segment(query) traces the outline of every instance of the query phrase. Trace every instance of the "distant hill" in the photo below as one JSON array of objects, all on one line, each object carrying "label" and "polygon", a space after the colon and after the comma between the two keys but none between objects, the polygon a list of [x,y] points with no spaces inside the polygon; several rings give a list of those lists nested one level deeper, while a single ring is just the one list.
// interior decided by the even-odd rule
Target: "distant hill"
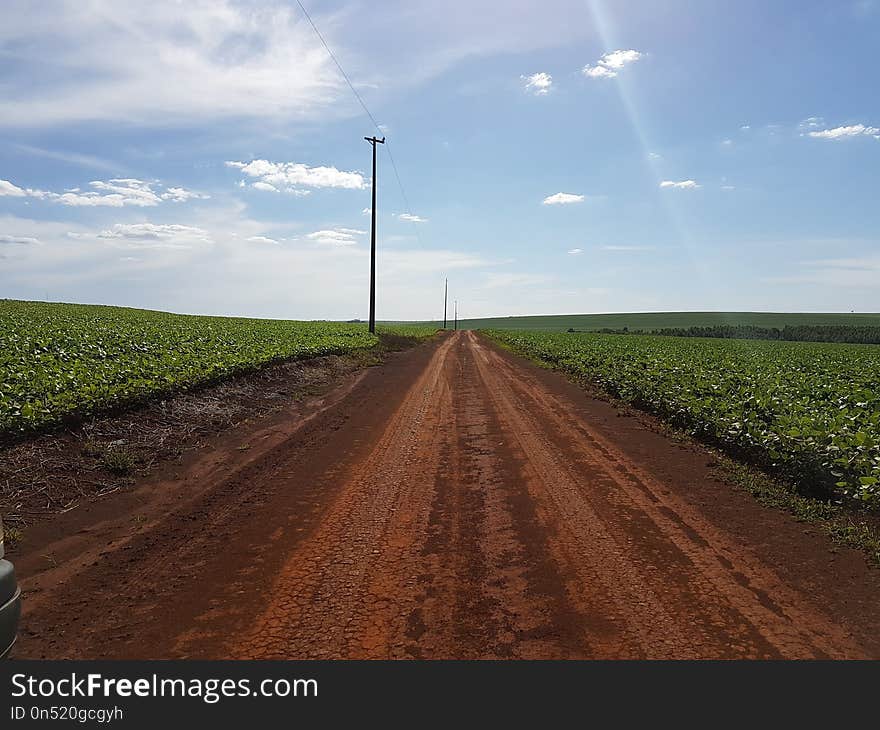
[{"label": "distant hill", "polygon": [[[645,313],[582,314],[525,316],[470,319],[459,320],[459,329],[527,329],[556,331],[570,329],[592,331],[606,328],[619,329],[626,327],[630,329],[653,330],[668,328],[706,327],[725,325],[776,328],[799,325],[880,326],[880,313],[785,313],[763,312],[651,312]],[[420,324],[442,325],[441,321]],[[452,319],[447,324],[452,328]]]}]

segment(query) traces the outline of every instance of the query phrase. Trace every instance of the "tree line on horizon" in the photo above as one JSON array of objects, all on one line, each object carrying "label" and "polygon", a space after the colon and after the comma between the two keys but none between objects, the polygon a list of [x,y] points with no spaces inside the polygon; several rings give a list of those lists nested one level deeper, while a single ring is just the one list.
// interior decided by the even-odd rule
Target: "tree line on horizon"
[{"label": "tree line on horizon", "polygon": [[[604,334],[634,334],[685,337],[766,340],[843,343],[854,344],[880,344],[880,326],[840,325],[787,325],[781,328],[762,327],[751,325],[715,325],[713,326],[693,326],[685,328],[663,328],[655,330],[620,328],[604,328],[594,331]],[[577,332],[574,328],[569,328],[568,332]]]}]

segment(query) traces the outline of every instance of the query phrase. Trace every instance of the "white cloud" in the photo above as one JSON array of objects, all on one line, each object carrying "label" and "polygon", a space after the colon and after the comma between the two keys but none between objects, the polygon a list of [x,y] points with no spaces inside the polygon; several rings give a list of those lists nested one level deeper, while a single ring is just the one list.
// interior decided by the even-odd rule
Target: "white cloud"
[{"label": "white cloud", "polygon": [[651,160],[659,160],[663,158],[660,154],[653,152],[649,152],[647,157]]},{"label": "white cloud", "polygon": [[26,79],[39,78],[44,83],[12,82],[4,85],[4,111],[2,125],[34,126],[100,120],[154,124],[225,118],[309,118],[339,99],[345,85],[311,28],[301,20],[301,15],[283,2],[241,3],[234,0],[151,0],[150,4],[91,0],[87,12],[75,3],[55,3],[50,13],[29,0],[5,0],[0,41],[11,66],[31,68]]},{"label": "white cloud", "polygon": [[612,78],[616,76],[618,71],[628,64],[633,63],[643,57],[643,53],[632,49],[626,50],[621,49],[605,54],[597,61],[595,65],[585,65],[581,72],[586,76],[592,78]]},{"label": "white cloud", "polygon": [[570,204],[584,202],[585,196],[583,195],[560,192],[545,198],[542,202],[543,205],[549,205]]},{"label": "white cloud", "polygon": [[599,64],[610,68],[617,69],[623,68],[626,64],[634,62],[641,58],[643,54],[635,50],[619,50],[606,54],[599,60]]},{"label": "white cloud", "polygon": [[279,241],[275,239],[269,237],[263,236],[251,236],[246,239],[248,242],[260,244],[278,245]]},{"label": "white cloud", "polygon": [[225,165],[241,170],[246,176],[259,180],[251,186],[264,191],[279,190],[297,195],[306,195],[310,191],[304,190],[300,186],[307,188],[321,188],[364,189],[367,185],[366,180],[360,172],[351,172],[341,171],[332,166],[321,166],[311,167],[305,164],[289,162],[273,162],[263,159],[256,159],[249,162],[227,161]]},{"label": "white cloud", "polygon": [[0,179],[0,196],[22,197],[27,195],[26,191],[6,180]]},{"label": "white cloud", "polygon": [[700,187],[694,180],[673,181],[665,180],[660,183],[659,187],[662,188],[687,189],[696,189]]},{"label": "white cloud", "polygon": [[[194,245],[199,244],[210,243],[212,239],[206,230],[200,227],[177,224],[157,224],[147,222],[130,224],[115,224],[109,229],[101,231],[95,238],[113,241],[137,248],[190,248]],[[81,234],[71,236],[77,238],[84,238]]]},{"label": "white cloud", "polygon": [[725,139],[720,143],[724,146],[732,146],[733,144],[733,140],[729,139]]},{"label": "white cloud", "polygon": [[582,69],[582,73],[589,78],[612,78],[617,76],[617,72],[604,66],[591,66],[587,65]]},{"label": "white cloud", "polygon": [[369,216],[373,213],[371,208],[364,208],[362,211],[362,215]]},{"label": "white cloud", "polygon": [[583,249],[579,248],[574,248],[567,251],[568,255],[578,255],[582,253],[583,253]]},{"label": "white cloud", "polygon": [[831,140],[838,140],[855,137],[864,136],[871,136],[880,141],[880,128],[859,124],[847,126],[841,126],[834,128],[817,131],[810,131],[807,133],[810,137]]},{"label": "white cloud", "polygon": [[251,186],[254,189],[266,192],[273,192],[277,193],[280,191],[276,187],[266,182],[259,181],[251,184]]},{"label": "white cloud", "polygon": [[405,221],[416,223],[422,223],[427,222],[428,219],[419,216],[414,214],[402,213],[397,216],[400,220]]},{"label": "white cloud", "polygon": [[305,235],[305,239],[324,246],[338,247],[346,247],[355,246],[358,242],[356,237],[362,235],[366,232],[355,229],[345,228],[337,228],[316,231]]},{"label": "white cloud", "polygon": [[116,207],[132,206],[139,207],[150,207],[158,205],[163,201],[184,202],[193,199],[206,199],[210,196],[177,187],[163,188],[160,184],[131,178],[115,178],[108,181],[92,181],[88,184],[93,190],[84,191],[79,188],[73,188],[60,193],[27,188],[23,189],[5,180],[0,180],[0,195],[25,196],[51,201],[74,207],[93,207],[97,206]]},{"label": "white cloud", "polygon": [[525,90],[535,95],[544,95],[548,94],[552,87],[553,82],[551,75],[545,72],[540,72],[527,76],[523,76],[519,77],[525,82]]},{"label": "white cloud", "polygon": [[170,187],[165,192],[160,195],[163,200],[169,200],[173,202],[185,202],[192,199],[206,199],[210,197],[207,195],[188,190],[178,187]]}]

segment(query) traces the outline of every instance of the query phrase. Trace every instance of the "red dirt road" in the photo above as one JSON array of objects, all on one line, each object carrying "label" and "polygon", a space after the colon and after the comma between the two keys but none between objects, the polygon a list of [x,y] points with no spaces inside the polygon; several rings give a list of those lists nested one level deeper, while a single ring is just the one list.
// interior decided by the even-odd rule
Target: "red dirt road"
[{"label": "red dirt road", "polygon": [[144,483],[134,492],[64,515],[30,536],[18,564],[28,594],[18,657],[171,658],[880,658],[880,581],[858,552],[831,549],[825,537],[714,479],[707,451],[673,442],[604,402],[592,399],[565,379],[498,350],[472,333],[459,332],[398,355],[385,365],[351,377],[326,396],[219,440],[197,458]]}]

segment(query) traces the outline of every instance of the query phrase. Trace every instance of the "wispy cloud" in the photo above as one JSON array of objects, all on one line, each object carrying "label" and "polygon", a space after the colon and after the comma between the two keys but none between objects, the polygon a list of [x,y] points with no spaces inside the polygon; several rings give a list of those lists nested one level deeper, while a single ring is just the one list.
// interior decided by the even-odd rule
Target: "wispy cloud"
[{"label": "wispy cloud", "polygon": [[190,248],[195,244],[210,243],[212,239],[206,230],[195,226],[176,224],[157,224],[146,222],[130,224],[116,224],[109,229],[103,230],[97,235],[98,239],[120,242],[133,247],[142,248]]},{"label": "wispy cloud", "polygon": [[570,249],[566,252],[570,255],[579,255],[583,253],[583,249],[579,248],[572,248],[574,249]]},{"label": "wispy cloud", "polygon": [[250,236],[245,240],[252,243],[260,244],[273,245],[279,245],[279,241],[275,239],[269,237],[263,236]]},{"label": "wispy cloud", "polygon": [[618,50],[605,54],[597,61],[595,65],[587,65],[582,69],[582,73],[589,78],[612,78],[617,76],[619,71],[627,65],[635,62],[642,58],[645,54],[632,49],[627,50]]},{"label": "wispy cloud", "polygon": [[545,198],[542,202],[543,205],[550,205],[571,204],[583,202],[586,199],[584,195],[559,192]]},{"label": "wispy cloud", "polygon": [[169,124],[227,118],[310,118],[338,99],[345,86],[311,29],[286,2],[239,3],[234,0],[153,0],[147,5],[94,0],[86,13],[74,3],[56,3],[50,14],[36,2],[13,2],[4,4],[4,54],[12,67],[30,67],[42,83],[4,83],[4,110],[0,125],[36,126],[98,120]]},{"label": "wispy cloud", "polygon": [[553,84],[552,76],[545,72],[539,72],[528,76],[521,76],[526,91],[538,96],[549,94]]},{"label": "wispy cloud", "polygon": [[799,262],[802,271],[780,276],[768,277],[763,281],[776,284],[804,284],[851,288],[875,289],[880,275],[880,256],[866,255],[853,257],[806,260]]},{"label": "wispy cloud", "polygon": [[32,237],[18,236],[4,235],[0,235],[0,245],[30,245],[39,244],[39,239]]},{"label": "wispy cloud", "polygon": [[798,129],[802,135],[811,131],[819,129],[827,126],[824,119],[822,117],[812,116],[801,121],[798,125]]},{"label": "wispy cloud", "polygon": [[689,180],[677,181],[665,180],[659,183],[659,187],[665,189],[669,188],[674,189],[696,189],[702,187],[693,180],[687,179]]},{"label": "wispy cloud", "polygon": [[74,207],[94,207],[98,206],[111,207],[154,207],[165,201],[179,203],[194,199],[207,199],[209,196],[179,187],[165,187],[157,182],[144,181],[132,178],[115,178],[108,181],[92,181],[88,184],[91,190],[76,188],[69,189],[61,193],[28,188],[21,188],[7,180],[0,180],[0,196],[28,197],[55,202]]},{"label": "wispy cloud", "polygon": [[118,174],[123,171],[121,166],[113,162],[95,156],[61,150],[46,149],[26,144],[14,144],[13,149],[30,155],[69,163],[78,166],[107,171]]},{"label": "wispy cloud", "polygon": [[416,223],[423,223],[428,221],[428,219],[414,214],[405,213],[401,213],[397,216],[399,220]]},{"label": "wispy cloud", "polygon": [[277,193],[280,192],[277,187],[273,185],[266,182],[260,181],[256,181],[258,182],[251,183],[250,187],[254,189],[266,192],[273,192]]},{"label": "wispy cloud", "polygon": [[302,188],[315,188],[364,189],[367,181],[359,171],[342,171],[332,166],[309,166],[303,163],[285,162],[273,162],[263,159],[256,159],[249,162],[227,161],[225,165],[242,171],[245,175],[256,180],[252,185],[255,189],[271,192],[281,191],[298,195],[306,195],[309,191]]},{"label": "wispy cloud", "polygon": [[336,228],[316,231],[305,235],[306,239],[320,245],[334,247],[347,247],[356,245],[358,241],[357,237],[365,234],[365,231],[347,228]]}]

